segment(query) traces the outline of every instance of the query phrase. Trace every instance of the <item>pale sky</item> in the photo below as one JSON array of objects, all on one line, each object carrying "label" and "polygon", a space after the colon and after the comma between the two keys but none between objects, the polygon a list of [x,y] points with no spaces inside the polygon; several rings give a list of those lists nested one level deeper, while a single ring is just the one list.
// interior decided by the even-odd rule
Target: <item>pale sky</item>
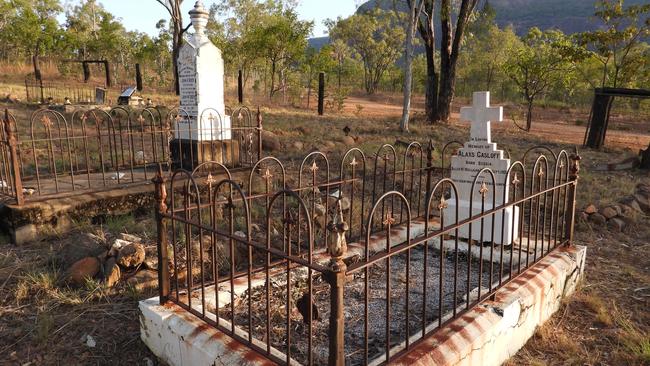
[{"label": "pale sky", "polygon": [[[169,15],[163,7],[154,0],[98,0],[104,7],[115,16],[121,19],[127,30],[136,30],[145,32],[151,35],[157,34],[155,27],[156,22],[161,19],[169,19]],[[314,21],[314,28],[312,36],[317,37],[325,35],[326,29],[322,22],[329,18],[334,19],[339,16],[347,16],[352,14],[363,1],[357,0],[300,0],[297,9],[301,19]],[[189,17],[187,13],[193,6],[196,0],[185,0],[183,4],[184,24],[189,24]],[[204,6],[208,8],[220,0],[203,0]],[[80,0],[66,0],[64,4],[77,4]]]}]

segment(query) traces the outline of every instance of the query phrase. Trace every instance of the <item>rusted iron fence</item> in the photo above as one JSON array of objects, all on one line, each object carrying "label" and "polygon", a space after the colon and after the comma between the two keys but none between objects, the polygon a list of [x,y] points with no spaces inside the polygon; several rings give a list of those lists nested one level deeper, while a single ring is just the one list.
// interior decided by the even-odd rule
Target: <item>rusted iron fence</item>
[{"label": "rusted iron fence", "polygon": [[[26,201],[61,195],[114,189],[135,184],[150,183],[159,166],[171,174],[173,166],[192,171],[203,161],[217,159],[230,169],[249,168],[261,157],[261,117],[258,111],[257,122],[248,108],[242,107],[232,111],[229,143],[226,150],[224,141],[212,141],[200,145],[190,139],[183,142],[186,148],[201,152],[208,149],[214,154],[190,160],[175,158],[173,152],[174,145],[173,134],[177,112],[154,108],[134,109],[116,107],[109,110],[97,109],[75,112],[67,116],[51,109],[39,109],[32,113],[28,124],[20,124],[5,110],[0,146],[0,196],[20,205]],[[218,157],[215,152],[223,153]]]},{"label": "rusted iron fence", "polygon": [[[98,86],[90,84],[56,82],[48,81],[44,81],[28,78],[25,81],[26,101],[36,103],[57,103],[62,104],[66,102],[66,98],[72,104],[96,104],[96,88],[101,88],[104,92],[102,104],[108,101],[109,91],[104,85]],[[117,88],[109,90],[113,93],[119,95],[120,89]]]},{"label": "rusted iron fence", "polygon": [[[235,182],[227,167],[217,163],[205,164],[200,175],[179,168],[169,178],[161,173],[156,178],[160,303],[172,302],[269,359],[282,364],[384,364],[409,351],[414,345],[489,297],[555,249],[572,243],[579,156],[562,151],[557,154],[536,146],[511,165],[504,182],[496,182],[494,172],[485,168],[476,175],[470,197],[463,197],[444,169],[444,156],[450,157],[454,144],[444,146],[439,162],[433,159],[433,146],[414,142],[401,149],[386,144],[371,156],[356,148],[348,150],[334,166],[324,153],[314,151],[306,156],[297,170],[289,172],[281,161],[271,156],[260,159],[253,167],[246,182]],[[495,237],[506,230],[505,211],[516,207],[509,230],[518,231],[518,239],[503,245],[495,243]],[[448,201],[466,199],[480,207],[479,212],[466,217],[450,210]],[[493,187],[500,183],[510,187],[503,204],[497,205]],[[473,237],[472,225],[480,227],[480,235]],[[228,178],[216,181],[217,174]],[[466,227],[470,236],[461,234]]]}]

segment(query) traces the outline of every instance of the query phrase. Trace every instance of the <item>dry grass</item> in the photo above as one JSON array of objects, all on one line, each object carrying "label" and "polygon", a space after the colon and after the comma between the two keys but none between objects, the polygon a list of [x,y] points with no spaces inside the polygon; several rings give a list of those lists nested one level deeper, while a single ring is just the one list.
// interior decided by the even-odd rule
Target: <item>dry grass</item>
[{"label": "dry grass", "polygon": [[[66,239],[44,243],[40,242],[18,247],[0,243],[0,354],[4,355],[0,364],[81,365],[143,364],[145,357],[156,359],[139,340],[139,327],[137,301],[152,294],[140,294],[127,287],[109,292],[99,282],[89,279],[82,288],[71,288],[60,284],[61,272],[51,264],[51,256],[60,247],[66,244]],[[86,335],[93,337],[97,344],[93,349],[85,344]]]},{"label": "dry grass", "polygon": [[[57,271],[49,265],[49,256],[60,246],[66,244],[66,238],[19,247],[10,245],[0,236],[0,354],[9,355],[11,364],[142,364],[145,357],[153,357],[139,339],[139,326],[136,300],[147,296],[127,287],[114,294],[107,294],[96,282],[90,281],[82,290],[56,287]],[[633,365],[650,364],[650,313],[647,309],[650,304],[650,271],[647,257],[650,250],[650,220],[643,216],[637,225],[626,233],[612,234],[582,222],[578,223],[576,235],[578,243],[588,247],[586,280],[583,286],[508,364],[514,365]],[[436,163],[440,156],[442,143],[452,140],[464,140],[469,127],[464,123],[432,126],[424,124],[419,111],[409,133],[397,132],[398,115],[381,103],[365,101],[359,113],[355,102],[341,115],[331,113],[319,118],[312,111],[290,108],[264,108],[264,127],[278,134],[284,149],[275,153],[295,167],[306,153],[317,147],[339,157],[348,147],[342,143],[344,126],[349,126],[360,147],[371,154],[383,143],[413,140],[426,141],[431,138],[436,146]],[[620,161],[636,152],[624,141],[634,135],[621,132],[610,148],[603,151],[581,151],[583,158],[578,200],[579,207],[592,203],[608,203],[631,193],[639,181],[650,181],[649,173],[640,171],[609,173],[592,171],[599,163]],[[494,129],[493,138],[501,147],[509,150],[513,158],[519,158],[528,147],[543,143],[551,145],[555,150],[568,146],[564,141],[582,140],[564,123],[547,125],[556,134],[550,139],[544,130],[534,130],[528,135],[509,123],[505,123]],[[127,216],[104,224],[102,228],[110,231],[125,227],[135,231],[139,230],[138,223]],[[99,342],[95,348],[88,348],[80,339],[89,334]],[[156,98],[173,103],[176,98],[162,92]],[[97,232],[98,228],[87,224],[82,230]],[[298,151],[292,146],[299,141],[305,147]]]}]

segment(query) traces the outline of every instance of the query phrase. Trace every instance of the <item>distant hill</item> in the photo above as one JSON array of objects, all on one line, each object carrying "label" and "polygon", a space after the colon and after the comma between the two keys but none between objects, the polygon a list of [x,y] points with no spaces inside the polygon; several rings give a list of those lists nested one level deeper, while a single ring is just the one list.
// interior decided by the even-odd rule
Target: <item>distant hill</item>
[{"label": "distant hill", "polygon": [[308,41],[309,46],[318,50],[329,43],[329,39],[328,35],[323,37],[318,37],[310,38]]},{"label": "distant hill", "polygon": [[[480,0],[478,6],[479,10],[488,2],[496,12],[496,22],[501,27],[512,25],[518,35],[524,35],[530,27],[537,27],[543,30],[554,28],[560,29],[565,33],[570,34],[594,29],[598,24],[593,16],[595,9],[595,0]],[[378,7],[384,10],[393,10],[393,0],[369,0],[359,7],[357,12],[361,12]],[[624,6],[645,4],[649,0],[625,0]]]},{"label": "distant hill", "polygon": [[[478,5],[479,9],[483,7],[486,1],[496,10],[496,22],[501,28],[511,24],[518,35],[523,35],[532,27],[537,27],[543,30],[551,28],[561,29],[564,33],[570,34],[595,29],[599,23],[593,16],[595,9],[595,0],[481,0]],[[366,11],[378,7],[384,10],[393,10],[393,0],[369,0],[358,8],[357,13]],[[644,4],[649,0],[625,0],[625,6]],[[314,47],[319,48],[328,43],[327,37],[318,37],[317,47],[314,43]],[[403,2],[399,2],[399,10],[404,11],[406,6]]]}]

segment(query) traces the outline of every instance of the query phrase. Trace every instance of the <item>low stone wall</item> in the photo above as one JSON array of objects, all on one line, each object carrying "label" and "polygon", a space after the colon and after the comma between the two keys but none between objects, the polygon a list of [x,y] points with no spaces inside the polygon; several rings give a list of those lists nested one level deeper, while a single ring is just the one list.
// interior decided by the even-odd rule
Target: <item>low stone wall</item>
[{"label": "low stone wall", "polygon": [[396,365],[480,365],[485,366],[500,365],[516,353],[532,336],[537,328],[547,320],[559,309],[562,299],[572,294],[583,277],[586,254],[586,247],[571,247],[559,249],[546,257],[523,274],[498,291],[493,301],[486,301],[441,329],[433,336],[422,342],[401,358],[392,363]]},{"label": "low stone wall", "polygon": [[[586,248],[582,247],[560,248],[541,260],[527,271],[499,290],[492,301],[486,301],[441,329],[433,336],[426,339],[393,364],[414,365],[499,365],[517,352],[534,333],[537,327],[545,322],[559,307],[563,298],[572,294],[583,276],[585,263]],[[160,306],[157,297],[140,302],[141,318],[141,338],[159,358],[171,365],[223,365],[227,364],[256,365],[270,364],[270,361],[175,305]]]}]

